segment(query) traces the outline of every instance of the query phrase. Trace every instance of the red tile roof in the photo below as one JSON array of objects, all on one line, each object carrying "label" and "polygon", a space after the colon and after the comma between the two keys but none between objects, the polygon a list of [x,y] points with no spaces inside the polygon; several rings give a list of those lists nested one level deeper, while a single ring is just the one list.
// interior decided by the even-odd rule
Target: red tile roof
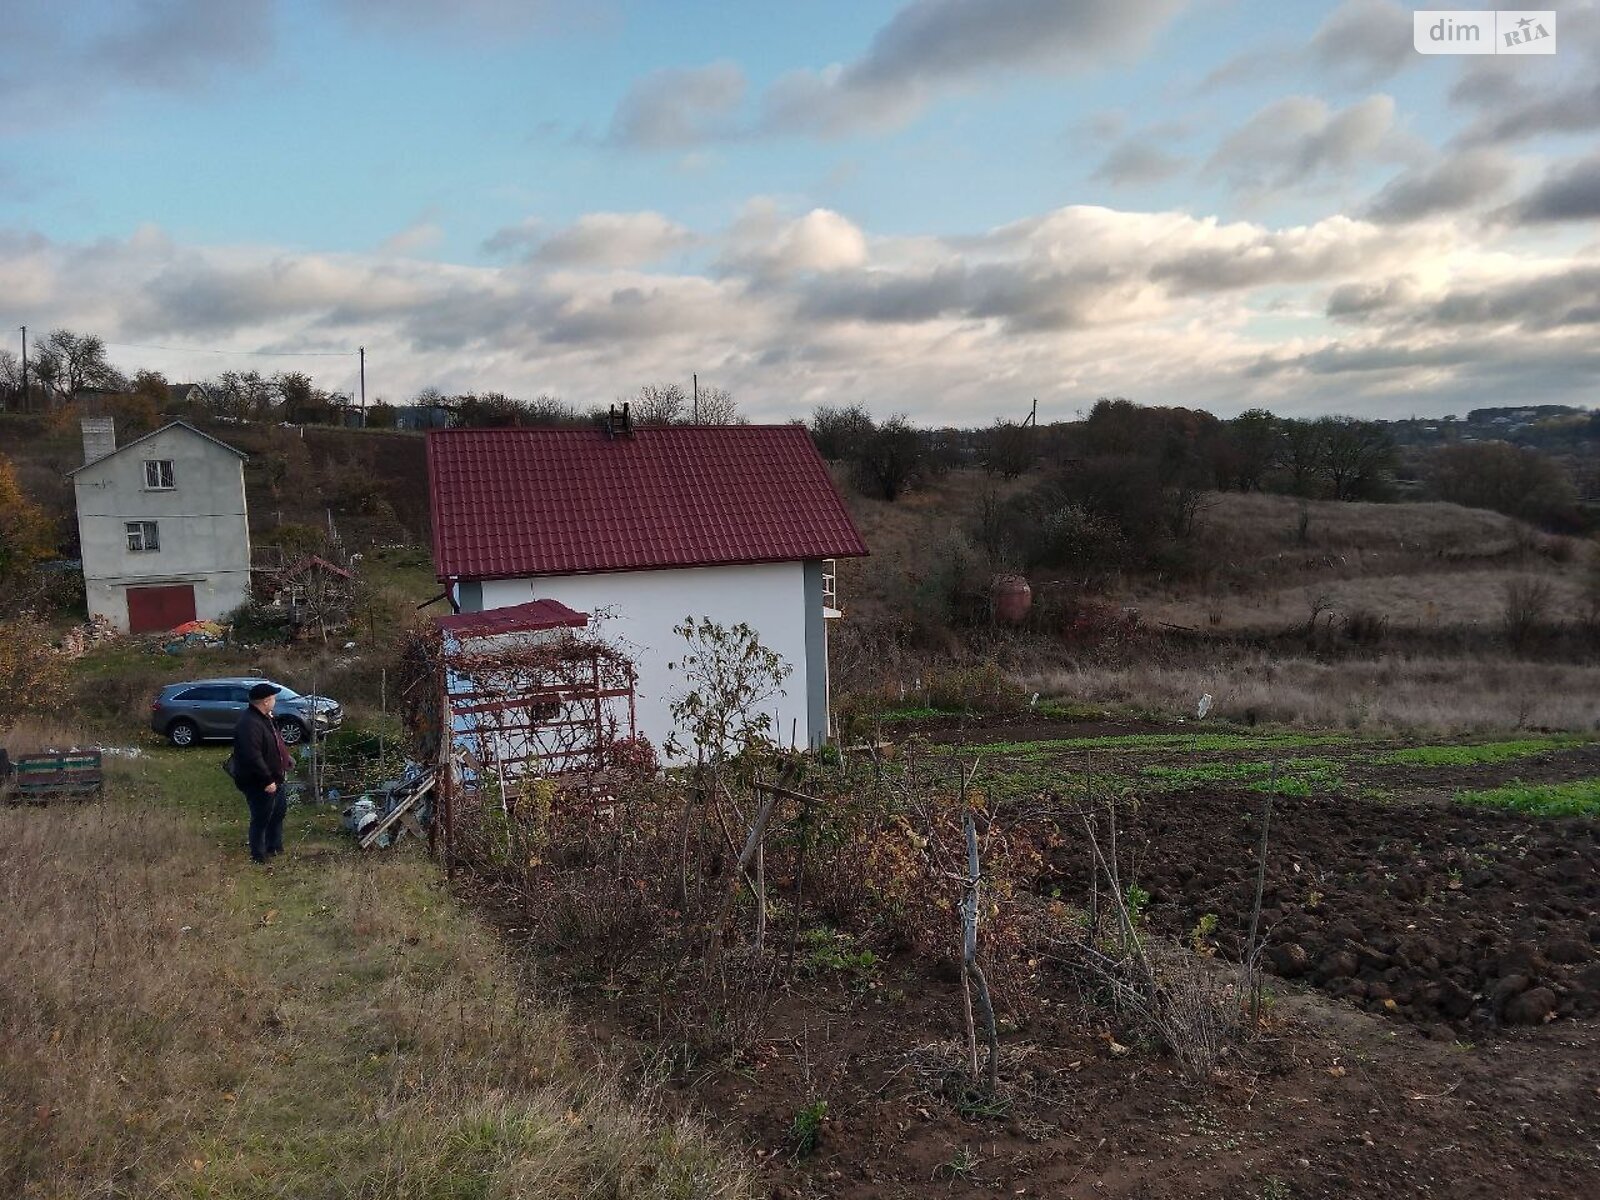
[{"label": "red tile roof", "polygon": [[467,612],[435,618],[440,628],[459,637],[477,637],[560,628],[581,628],[587,625],[589,617],[553,599],[538,599],[522,604],[478,612]]},{"label": "red tile roof", "polygon": [[427,441],[435,562],[439,578],[487,579],[851,557],[868,553],[826,468],[803,426],[645,427],[628,437],[608,438],[598,430],[544,429],[460,429],[429,432]]}]

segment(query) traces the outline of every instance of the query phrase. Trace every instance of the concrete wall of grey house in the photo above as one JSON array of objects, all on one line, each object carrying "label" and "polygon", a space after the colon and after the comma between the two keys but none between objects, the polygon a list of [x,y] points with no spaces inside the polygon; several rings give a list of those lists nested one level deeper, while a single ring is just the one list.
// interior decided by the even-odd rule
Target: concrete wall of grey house
[{"label": "concrete wall of grey house", "polygon": [[[89,613],[106,617],[123,630],[128,628],[127,587],[193,583],[198,618],[221,618],[249,598],[251,554],[242,460],[223,446],[182,427],[168,429],[143,442],[92,463],[73,477]],[[127,524],[131,522],[155,522],[160,546],[154,552],[128,549]],[[172,488],[149,487],[145,462],[172,462]]]}]

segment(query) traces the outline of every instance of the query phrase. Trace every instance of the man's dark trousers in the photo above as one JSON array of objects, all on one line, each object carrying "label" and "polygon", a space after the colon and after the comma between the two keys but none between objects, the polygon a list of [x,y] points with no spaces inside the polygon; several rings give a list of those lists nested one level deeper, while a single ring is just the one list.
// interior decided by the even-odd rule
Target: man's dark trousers
[{"label": "man's dark trousers", "polygon": [[249,848],[252,859],[264,862],[269,854],[281,853],[283,849],[283,826],[287,809],[286,788],[281,785],[271,794],[255,787],[244,791],[250,815],[249,828]]}]

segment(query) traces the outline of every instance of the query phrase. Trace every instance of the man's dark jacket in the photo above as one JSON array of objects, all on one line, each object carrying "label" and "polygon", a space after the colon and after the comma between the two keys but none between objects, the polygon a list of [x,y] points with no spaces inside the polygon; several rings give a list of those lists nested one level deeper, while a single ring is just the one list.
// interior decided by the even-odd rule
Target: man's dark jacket
[{"label": "man's dark jacket", "polygon": [[285,781],[282,745],[272,720],[250,705],[235,726],[233,755],[235,783],[241,791],[263,790],[270,784],[277,783],[281,789]]}]

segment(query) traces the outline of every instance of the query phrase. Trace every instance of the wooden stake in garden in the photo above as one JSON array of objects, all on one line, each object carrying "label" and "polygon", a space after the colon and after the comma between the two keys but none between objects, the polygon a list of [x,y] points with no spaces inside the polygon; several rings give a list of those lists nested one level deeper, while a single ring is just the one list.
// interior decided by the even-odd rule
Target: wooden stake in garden
[{"label": "wooden stake in garden", "polygon": [[967,874],[964,882],[961,909],[963,924],[963,986],[968,1028],[970,1066],[975,1083],[978,1079],[976,1032],[972,1012],[972,997],[968,980],[976,984],[978,1003],[984,1017],[988,1043],[987,1084],[990,1097],[996,1093],[998,1082],[998,1039],[996,1019],[986,979],[976,960],[979,916],[981,874],[978,843],[969,801],[971,782],[977,768],[976,762],[964,773],[962,792],[964,804],[963,821],[967,853]]},{"label": "wooden stake in garden", "polygon": [[1262,815],[1255,890],[1248,937],[1241,965],[1241,982],[1247,985],[1249,999],[1252,1028],[1259,1025],[1261,1004],[1261,982],[1257,965],[1261,950],[1258,934],[1264,893],[1270,825],[1279,764],[1275,757],[1272,762],[1269,784]]}]

